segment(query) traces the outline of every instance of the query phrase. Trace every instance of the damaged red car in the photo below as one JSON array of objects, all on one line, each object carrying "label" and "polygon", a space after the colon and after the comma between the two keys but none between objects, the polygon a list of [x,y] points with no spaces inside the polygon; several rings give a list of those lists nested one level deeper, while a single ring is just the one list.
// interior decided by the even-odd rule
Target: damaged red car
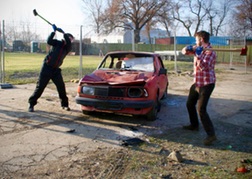
[{"label": "damaged red car", "polygon": [[77,104],[80,104],[82,112],[85,114],[92,112],[106,112],[122,114],[129,114],[135,116],[140,115],[151,121],[156,120],[158,112],[160,111],[161,105],[160,100],[167,97],[168,81],[167,70],[164,66],[161,58],[158,54],[146,52],[123,52],[120,51],[116,52],[110,52],[106,54],[96,70],[90,74],[86,75],[80,80],[77,91],[77,95],[75,99]]}]

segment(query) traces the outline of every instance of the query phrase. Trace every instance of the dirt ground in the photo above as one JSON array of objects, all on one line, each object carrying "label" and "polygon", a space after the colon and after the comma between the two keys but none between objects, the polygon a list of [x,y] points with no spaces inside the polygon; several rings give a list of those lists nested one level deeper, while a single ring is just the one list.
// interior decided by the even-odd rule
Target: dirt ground
[{"label": "dirt ground", "polygon": [[[65,111],[61,110],[57,92],[53,84],[49,84],[35,108],[35,112],[29,114],[27,100],[35,88],[35,84],[17,85],[10,89],[0,89],[0,178],[7,178],[207,178],[208,174],[204,174],[203,167],[208,167],[210,172],[218,171],[221,175],[217,174],[212,178],[228,178],[251,177],[252,164],[246,164],[248,172],[239,176],[234,172],[242,160],[252,159],[252,68],[248,67],[246,73],[243,67],[232,70],[222,66],[217,72],[217,83],[208,107],[208,111],[216,129],[218,140],[213,146],[205,147],[202,142],[206,134],[201,126],[199,132],[188,132],[181,129],[182,125],[188,124],[188,117],[185,104],[189,88],[192,83],[193,78],[185,72],[181,74],[169,74],[169,81],[168,98],[162,101],[162,107],[157,120],[152,122],[145,121],[145,119],[138,119],[128,116],[109,114],[98,114],[91,116],[82,114],[74,99],[77,87],[76,83],[66,83],[67,91],[72,111]],[[145,141],[147,145],[132,148],[121,145],[123,140],[136,137]],[[167,155],[174,150],[179,150],[185,160],[181,163],[175,163],[167,159]],[[150,165],[150,158],[159,156],[157,163],[163,163]],[[165,162],[162,162],[164,158],[162,151],[170,151],[165,154]],[[143,157],[148,157],[143,161]]]}]

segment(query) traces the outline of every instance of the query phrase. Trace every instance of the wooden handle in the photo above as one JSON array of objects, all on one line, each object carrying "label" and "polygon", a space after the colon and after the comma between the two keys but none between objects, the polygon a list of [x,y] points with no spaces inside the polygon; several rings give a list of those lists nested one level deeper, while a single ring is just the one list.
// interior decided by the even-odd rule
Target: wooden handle
[{"label": "wooden handle", "polygon": [[226,48],[205,48],[204,51],[206,50],[215,51],[231,52],[240,52],[240,55],[242,55],[246,56],[247,54],[247,46],[243,47],[245,48],[228,48],[230,49]]}]

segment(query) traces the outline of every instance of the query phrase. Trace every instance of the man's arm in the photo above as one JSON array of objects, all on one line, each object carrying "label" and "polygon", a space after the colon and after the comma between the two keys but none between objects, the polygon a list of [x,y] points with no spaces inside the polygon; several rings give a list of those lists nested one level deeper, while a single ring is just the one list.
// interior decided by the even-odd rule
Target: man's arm
[{"label": "man's arm", "polygon": [[185,47],[184,47],[181,52],[182,52],[183,55],[194,55],[195,54],[195,50],[196,46],[189,45]]},{"label": "man's arm", "polygon": [[67,51],[70,52],[72,47],[71,42],[71,41],[68,34],[66,33],[64,33],[64,37],[66,44],[65,43]]},{"label": "man's arm", "polygon": [[53,38],[54,38],[55,34],[55,32],[52,32],[49,36],[47,40],[47,44],[54,46],[56,42]]},{"label": "man's arm", "polygon": [[65,32],[64,34],[64,38],[66,42],[66,45],[71,45],[71,41],[69,37]]}]

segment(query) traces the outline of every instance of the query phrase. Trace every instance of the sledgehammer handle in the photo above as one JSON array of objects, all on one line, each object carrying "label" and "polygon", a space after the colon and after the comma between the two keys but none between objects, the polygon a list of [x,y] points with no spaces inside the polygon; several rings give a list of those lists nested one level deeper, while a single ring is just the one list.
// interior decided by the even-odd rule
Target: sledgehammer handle
[{"label": "sledgehammer handle", "polygon": [[[244,46],[246,47],[240,48],[228,48],[230,49],[226,48],[205,48],[202,50],[207,51],[216,51],[231,52],[240,52],[241,57],[242,56],[246,56],[247,54],[247,45]],[[182,50],[182,54],[187,55],[194,55],[194,51],[186,51],[184,47]]]},{"label": "sledgehammer handle", "polygon": [[34,16],[38,16],[49,24],[52,25],[52,23],[51,23],[47,20],[37,13],[36,9],[34,9],[33,12]]},{"label": "sledgehammer handle", "polygon": [[230,49],[226,48],[205,48],[204,50],[216,51],[231,52],[240,52],[241,57],[242,56],[246,56],[247,54],[247,46],[243,47],[245,48],[228,48]]},{"label": "sledgehammer handle", "polygon": [[52,25],[52,23],[51,23],[44,18],[38,14],[38,16],[48,23],[48,24]]},{"label": "sledgehammer handle", "polygon": [[213,51],[217,51],[230,52],[240,52],[241,50],[241,48],[229,48],[231,49],[225,48],[205,48],[204,51],[208,50]]}]

